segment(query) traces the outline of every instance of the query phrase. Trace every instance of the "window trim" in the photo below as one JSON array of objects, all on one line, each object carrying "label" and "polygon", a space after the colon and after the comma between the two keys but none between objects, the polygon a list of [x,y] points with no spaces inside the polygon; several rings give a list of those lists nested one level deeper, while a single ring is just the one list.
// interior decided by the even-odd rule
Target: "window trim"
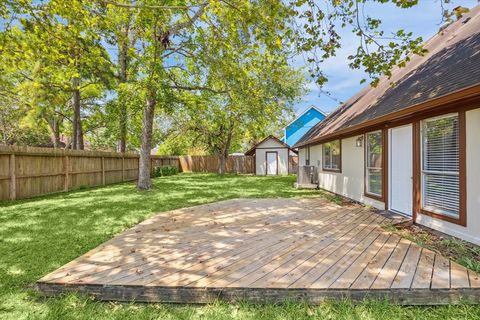
[{"label": "window trim", "polygon": [[[386,162],[385,153],[386,148],[385,139],[385,129],[379,129],[368,132],[364,133],[364,142],[365,140],[364,147],[364,194],[366,197],[380,201],[384,202],[386,192],[385,185],[386,182],[385,177],[385,160]],[[381,171],[381,182],[382,180],[381,195],[370,193],[368,191],[368,185],[367,187],[368,180],[368,176],[367,172],[368,168],[367,166],[368,152],[368,135],[373,133],[380,133],[382,141],[381,143],[382,147],[382,152],[381,156],[382,160],[382,166],[380,167]]]},{"label": "window trim", "polygon": [[[466,227],[467,226],[466,215],[467,196],[466,189],[466,127],[465,110],[460,110],[457,112],[444,113],[439,115],[426,117],[416,121],[414,125],[415,132],[414,136],[415,144],[414,151],[415,155],[414,176],[415,180],[414,185],[416,197],[414,200],[414,209],[414,214],[418,212],[424,215],[441,220]],[[458,114],[459,134],[459,213],[458,218],[424,209],[422,205],[423,201],[423,191],[422,187],[423,181],[422,174],[422,136],[421,132],[422,128],[422,121],[435,118],[446,117],[454,114]]]},{"label": "window trim", "polygon": [[[340,139],[336,139],[325,142],[322,145],[322,171],[328,172],[341,173],[342,173],[342,139],[338,138]],[[335,141],[339,141],[339,168],[337,169],[333,169],[325,168],[325,147],[324,147],[326,143],[334,142]]]}]

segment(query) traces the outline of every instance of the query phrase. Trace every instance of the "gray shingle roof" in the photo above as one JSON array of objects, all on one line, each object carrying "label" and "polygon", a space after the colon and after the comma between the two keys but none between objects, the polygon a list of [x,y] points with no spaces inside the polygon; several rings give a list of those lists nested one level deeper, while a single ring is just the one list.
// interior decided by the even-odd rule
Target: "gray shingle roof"
[{"label": "gray shingle roof", "polygon": [[395,68],[390,79],[383,78],[376,88],[368,86],[354,96],[305,134],[295,147],[311,143],[322,138],[322,136],[335,134],[336,131],[346,129],[432,99],[447,95],[456,91],[480,84],[480,6],[477,6],[461,18],[431,38],[424,46],[429,52],[424,56],[413,56],[411,61],[403,68]]}]

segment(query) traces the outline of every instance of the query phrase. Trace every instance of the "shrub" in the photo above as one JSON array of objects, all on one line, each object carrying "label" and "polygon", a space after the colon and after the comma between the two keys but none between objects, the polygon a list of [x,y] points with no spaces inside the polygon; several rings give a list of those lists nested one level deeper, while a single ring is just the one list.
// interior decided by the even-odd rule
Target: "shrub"
[{"label": "shrub", "polygon": [[157,167],[154,169],[154,173],[153,175],[154,177],[158,177],[174,175],[178,173],[178,168],[174,166],[163,166],[161,167]]}]

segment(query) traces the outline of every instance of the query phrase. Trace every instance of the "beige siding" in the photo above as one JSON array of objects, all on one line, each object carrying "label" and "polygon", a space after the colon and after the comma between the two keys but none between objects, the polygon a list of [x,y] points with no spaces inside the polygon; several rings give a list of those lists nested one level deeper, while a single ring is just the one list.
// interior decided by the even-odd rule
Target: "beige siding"
[{"label": "beige siding", "polygon": [[282,144],[275,140],[270,138],[257,146],[257,148],[285,148],[285,145]]},{"label": "beige siding", "polygon": [[461,226],[428,216],[420,214],[417,217],[417,223],[421,224],[448,234],[458,237],[476,244],[480,244],[480,154],[480,145],[479,141],[480,133],[480,109],[477,109],[466,112],[466,134],[467,174],[467,227]]},{"label": "beige siding", "polygon": [[310,147],[310,165],[316,166],[317,167],[321,167],[322,155],[322,145],[316,145]]},{"label": "beige siding", "polygon": [[[319,167],[321,166],[322,154],[322,146],[320,145],[315,145],[310,147],[310,165],[314,166]],[[299,162],[299,166],[305,166],[306,164],[305,159],[306,161],[306,153],[308,148],[300,148],[298,151]]]},{"label": "beige siding", "polygon": [[307,164],[305,163],[306,157],[306,152],[307,148],[299,148],[298,153],[298,165],[300,166],[304,166]]},{"label": "beige siding", "polygon": [[[380,209],[384,209],[385,207],[384,203],[364,196],[364,147],[356,147],[355,143],[357,138],[357,136],[345,139],[342,139],[342,172],[340,173],[322,171],[320,166],[319,181],[319,186],[324,189],[374,207]],[[321,148],[317,148],[315,153],[319,153],[321,158]],[[312,149],[311,151],[311,158],[312,156]]]}]

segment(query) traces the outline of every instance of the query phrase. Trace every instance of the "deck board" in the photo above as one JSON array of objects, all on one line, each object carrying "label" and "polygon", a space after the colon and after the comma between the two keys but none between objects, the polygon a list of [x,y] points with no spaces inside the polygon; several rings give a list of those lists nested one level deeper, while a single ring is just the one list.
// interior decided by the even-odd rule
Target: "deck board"
[{"label": "deck board", "polygon": [[477,274],[431,251],[383,230],[381,224],[391,222],[391,218],[357,205],[340,206],[319,198],[291,199],[235,199],[158,214],[104,243],[37,281],[37,289],[46,296],[72,291],[87,293],[101,300],[181,302],[204,303],[221,298],[226,300],[275,301],[298,301],[306,299],[314,303],[329,299],[350,299],[360,301],[367,297],[380,298],[403,304],[426,304],[453,303],[467,300],[478,303],[480,294],[480,280]]}]

